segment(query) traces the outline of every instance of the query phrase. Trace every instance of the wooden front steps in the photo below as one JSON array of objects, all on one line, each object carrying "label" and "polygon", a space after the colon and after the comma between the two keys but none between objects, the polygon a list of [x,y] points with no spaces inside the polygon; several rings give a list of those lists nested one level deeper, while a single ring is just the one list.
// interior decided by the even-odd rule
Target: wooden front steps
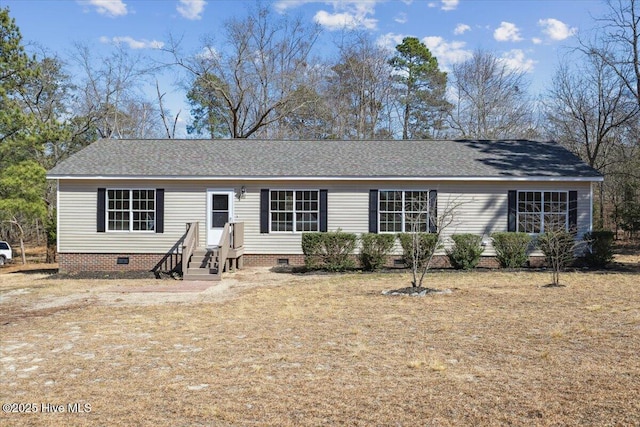
[{"label": "wooden front steps", "polygon": [[184,239],[181,264],[183,280],[204,281],[221,281],[222,273],[236,268],[240,270],[243,266],[244,244],[244,223],[226,223],[223,230],[219,245],[215,247],[206,248],[198,245],[200,241],[199,232],[199,222],[187,223],[187,232]]},{"label": "wooden front steps", "polygon": [[222,272],[220,266],[220,252],[219,248],[196,248],[188,261],[187,266],[183,274],[183,280],[204,281],[220,281]]}]

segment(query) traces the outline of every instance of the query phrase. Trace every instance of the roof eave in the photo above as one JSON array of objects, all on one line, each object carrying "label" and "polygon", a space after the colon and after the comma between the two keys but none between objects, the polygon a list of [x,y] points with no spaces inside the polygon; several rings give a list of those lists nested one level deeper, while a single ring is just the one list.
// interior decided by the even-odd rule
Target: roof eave
[{"label": "roof eave", "polygon": [[266,176],[173,176],[151,175],[67,175],[49,174],[46,179],[59,180],[174,180],[202,181],[208,180],[261,181],[261,180],[276,181],[373,181],[381,180],[388,181],[461,181],[524,182],[528,181],[545,182],[553,182],[557,181],[568,182],[603,182],[604,178],[600,176],[589,176],[585,177],[577,176],[286,176],[282,175]]}]

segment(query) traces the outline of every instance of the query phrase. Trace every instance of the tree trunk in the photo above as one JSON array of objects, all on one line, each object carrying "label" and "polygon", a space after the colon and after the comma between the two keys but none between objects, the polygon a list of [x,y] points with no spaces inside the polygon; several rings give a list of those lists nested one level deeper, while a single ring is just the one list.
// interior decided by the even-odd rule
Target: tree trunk
[{"label": "tree trunk", "polygon": [[49,263],[54,263],[56,262],[56,258],[57,248],[55,243],[51,244],[50,242],[47,242],[46,258],[45,262],[51,264]]},{"label": "tree trunk", "polygon": [[57,224],[54,217],[53,219],[49,219],[46,223],[45,231],[46,239],[46,244],[47,248],[46,253],[46,263],[56,263],[57,245]]},{"label": "tree trunk", "polygon": [[21,254],[22,264],[25,265],[26,265],[26,258],[24,242],[24,238],[22,234],[21,233],[20,240],[20,244]]}]

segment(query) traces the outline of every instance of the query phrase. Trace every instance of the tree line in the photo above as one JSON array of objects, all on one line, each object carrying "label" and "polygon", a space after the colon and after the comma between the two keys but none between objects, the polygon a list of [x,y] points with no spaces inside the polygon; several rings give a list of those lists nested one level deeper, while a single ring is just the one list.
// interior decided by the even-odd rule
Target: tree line
[{"label": "tree line", "polygon": [[171,37],[154,59],[135,55],[118,45],[105,56],[97,56],[87,45],[77,44],[67,59],[26,44],[8,8],[0,9],[0,236],[16,241],[33,240],[47,242],[49,262],[55,259],[55,184],[45,181],[45,171],[98,138],[175,138],[181,111],[173,112],[166,108],[166,89],[160,86],[158,75],[169,70],[183,77],[176,86],[187,99],[191,114],[186,129],[189,137],[208,138],[325,139],[431,139],[454,138],[487,139],[553,139],[569,148],[606,177],[597,190],[595,226],[636,233],[640,230],[640,0],[607,0],[608,14],[594,18],[594,31],[580,35],[578,47],[567,52],[545,93],[533,97],[526,71],[511,68],[491,51],[476,50],[470,58],[444,71],[431,51],[417,37],[407,37],[391,52],[379,45],[365,32],[346,32],[336,42],[334,58],[318,58],[315,48],[322,29],[294,17],[277,15],[259,3],[244,16],[226,21],[220,42],[205,39],[196,55],[185,53],[179,39]]}]

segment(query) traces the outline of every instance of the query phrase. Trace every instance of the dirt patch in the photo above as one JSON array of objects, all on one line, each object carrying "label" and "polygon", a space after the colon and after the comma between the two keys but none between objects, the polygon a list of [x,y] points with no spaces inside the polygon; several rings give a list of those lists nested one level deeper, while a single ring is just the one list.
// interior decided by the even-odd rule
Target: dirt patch
[{"label": "dirt patch", "polygon": [[384,295],[389,295],[394,296],[398,295],[419,296],[425,296],[429,294],[445,294],[453,292],[451,289],[444,289],[442,290],[434,288],[424,287],[404,287],[402,288],[389,290],[385,290],[381,293]]},{"label": "dirt patch", "polygon": [[53,280],[122,280],[145,279],[157,279],[176,280],[173,278],[168,276],[163,278],[157,278],[153,272],[147,271],[90,271],[71,273],[58,273],[56,270],[55,274],[52,274],[48,277]]}]

